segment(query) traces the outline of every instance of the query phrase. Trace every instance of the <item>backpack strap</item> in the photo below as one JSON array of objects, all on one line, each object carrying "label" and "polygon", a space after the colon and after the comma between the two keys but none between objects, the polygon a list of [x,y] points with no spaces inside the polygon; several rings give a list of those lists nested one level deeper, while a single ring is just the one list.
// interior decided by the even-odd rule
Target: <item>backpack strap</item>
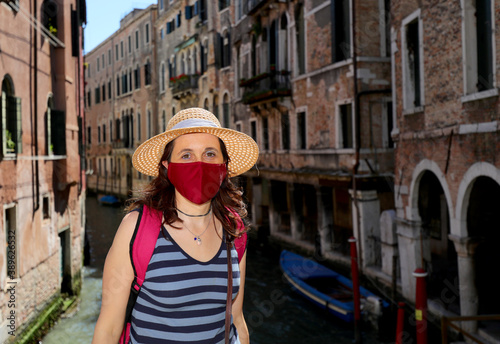
[{"label": "backpack strap", "polygon": [[[246,250],[248,241],[248,237],[246,231],[239,236],[239,237],[235,238],[234,242],[234,246],[238,254],[238,263],[240,263]],[[237,222],[237,228],[238,232],[240,232],[244,229],[244,225],[243,221],[237,212],[228,207],[225,208],[230,211],[236,218]]]},{"label": "backpack strap", "polygon": [[124,344],[129,342],[130,334],[131,314],[141,287],[144,281],[146,272],[154,250],[162,223],[162,216],[161,212],[144,205],[139,210],[139,215],[137,222],[129,247],[130,260],[134,271],[134,279],[132,282],[129,297],[127,304],[124,328],[119,342]]}]

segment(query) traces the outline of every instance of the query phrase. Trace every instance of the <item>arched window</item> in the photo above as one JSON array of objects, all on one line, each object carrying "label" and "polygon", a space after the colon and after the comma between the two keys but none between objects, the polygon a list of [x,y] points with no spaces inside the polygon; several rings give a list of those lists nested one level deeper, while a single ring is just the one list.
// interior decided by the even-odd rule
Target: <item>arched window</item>
[{"label": "arched window", "polygon": [[218,96],[216,95],[214,95],[213,102],[213,112],[216,117],[220,120],[219,117],[219,103]]},{"label": "arched window", "polygon": [[48,155],[53,155],[53,151],[54,145],[53,147],[51,128],[52,130],[52,112],[54,107],[53,102],[53,98],[51,95],[48,99],[47,104],[47,108],[45,116],[45,154]]},{"label": "arched window", "polygon": [[284,14],[281,16],[279,33],[278,44],[281,48],[280,47],[279,62],[279,69],[287,71],[289,70],[288,61],[288,21],[286,13],[282,13]]},{"label": "arched window", "polygon": [[165,90],[165,63],[162,62],[161,67],[159,80],[160,84],[160,88],[161,92],[164,92]]},{"label": "arched window", "polygon": [[304,19],[304,9],[303,5],[299,4],[295,12],[295,21],[296,25],[295,26],[296,44],[295,49],[297,61],[297,74],[300,75],[305,73],[305,42]]},{"label": "arched window", "polygon": [[58,8],[57,3],[53,0],[46,0],[43,4],[41,10],[42,23],[45,28],[53,35],[57,35],[57,16]]},{"label": "arched window", "polygon": [[22,118],[21,109],[21,99],[14,96],[14,86],[11,78],[7,74],[2,81],[1,98],[1,126],[0,135],[2,142],[2,146],[1,155],[4,156],[21,153],[22,151],[22,135],[21,116]]},{"label": "arched window", "polygon": [[223,118],[224,122],[223,126],[227,128],[230,128],[230,123],[229,104],[229,97],[227,93],[224,95],[223,102]]}]

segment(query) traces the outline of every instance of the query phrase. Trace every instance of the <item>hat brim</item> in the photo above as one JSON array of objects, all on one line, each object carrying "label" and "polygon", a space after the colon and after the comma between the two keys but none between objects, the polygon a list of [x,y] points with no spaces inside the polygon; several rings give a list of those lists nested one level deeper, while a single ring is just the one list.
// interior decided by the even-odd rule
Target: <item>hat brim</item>
[{"label": "hat brim", "polygon": [[252,138],[245,134],[231,129],[215,127],[192,127],[190,128],[182,128],[169,130],[153,137],[142,143],[135,151],[132,158],[133,166],[141,173],[155,178],[158,174],[158,165],[164,152],[165,146],[176,138],[182,135],[192,133],[206,133],[211,134],[219,138],[224,142],[230,161],[228,165],[228,177],[234,177],[248,171],[257,162],[259,151],[257,144]]}]

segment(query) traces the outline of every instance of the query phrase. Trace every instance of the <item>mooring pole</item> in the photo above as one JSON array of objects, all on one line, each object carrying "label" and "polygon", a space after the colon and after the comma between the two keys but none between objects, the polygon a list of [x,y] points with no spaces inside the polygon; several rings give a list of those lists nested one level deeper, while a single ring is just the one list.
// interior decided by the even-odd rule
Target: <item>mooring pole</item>
[{"label": "mooring pole", "polygon": [[351,269],[353,285],[354,311],[354,326],[355,336],[354,343],[358,344],[362,343],[361,330],[361,321],[360,298],[359,284],[358,265],[358,261],[356,243],[357,240],[353,237],[348,240],[350,244],[351,262]]},{"label": "mooring pole", "polygon": [[396,338],[396,344],[403,344],[403,340],[404,320],[404,311],[405,303],[403,302],[399,302],[398,305],[397,321]]},{"label": "mooring pole", "polygon": [[426,279],[427,273],[423,268],[417,268],[413,274],[414,277],[416,277],[416,300],[415,305],[416,307],[415,312],[416,328],[416,332],[417,344],[427,344],[427,303],[426,282],[425,277]]}]

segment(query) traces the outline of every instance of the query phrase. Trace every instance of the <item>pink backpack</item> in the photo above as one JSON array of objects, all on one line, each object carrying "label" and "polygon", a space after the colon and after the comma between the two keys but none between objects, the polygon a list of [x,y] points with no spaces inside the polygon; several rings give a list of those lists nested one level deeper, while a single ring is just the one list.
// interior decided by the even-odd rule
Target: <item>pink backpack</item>
[{"label": "pink backpack", "polygon": [[[131,289],[127,305],[126,312],[125,322],[119,344],[127,344],[130,338],[131,316],[136,300],[144,280],[147,269],[155,247],[162,224],[162,213],[145,205],[139,210],[139,215],[136,226],[130,244],[130,256],[132,265],[134,272],[134,279],[132,282]],[[245,252],[247,243],[247,233],[242,233],[244,234],[234,240],[234,245],[238,254],[238,262],[240,262]],[[241,220],[238,223],[238,229],[242,229],[244,226]],[[231,210],[233,214],[238,215]]]}]

